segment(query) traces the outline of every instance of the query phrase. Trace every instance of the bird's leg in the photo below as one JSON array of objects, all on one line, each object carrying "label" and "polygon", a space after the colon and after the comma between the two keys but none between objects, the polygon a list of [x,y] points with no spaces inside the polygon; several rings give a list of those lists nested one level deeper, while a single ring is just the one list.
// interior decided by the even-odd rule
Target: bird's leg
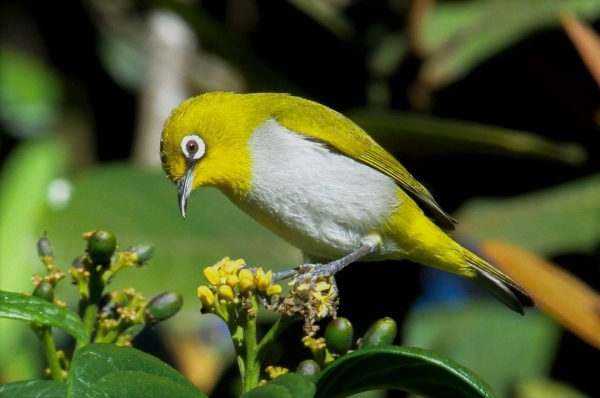
[{"label": "bird's leg", "polygon": [[279,281],[282,280],[290,278],[298,274],[299,273],[303,266],[298,267],[274,273],[272,278],[272,282],[274,283]]},{"label": "bird's leg", "polygon": [[304,264],[297,268],[292,269],[275,273],[271,281],[275,282],[292,277],[296,278],[300,276],[304,279],[310,278],[312,286],[317,278],[325,276],[332,276],[344,268],[351,263],[362,257],[375,251],[381,244],[381,239],[377,236],[370,236],[363,241],[363,245],[353,252],[339,259],[323,264]]}]

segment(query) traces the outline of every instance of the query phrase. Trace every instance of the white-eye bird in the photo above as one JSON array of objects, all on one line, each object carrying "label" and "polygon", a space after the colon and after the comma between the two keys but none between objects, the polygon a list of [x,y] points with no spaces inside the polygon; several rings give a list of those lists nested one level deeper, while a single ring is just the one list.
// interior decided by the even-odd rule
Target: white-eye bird
[{"label": "white-eye bird", "polygon": [[[464,276],[480,285],[513,310],[523,314],[524,308],[536,305],[526,291],[505,274],[458,244],[445,232],[454,229],[455,220],[440,208],[430,193],[396,160],[359,127],[341,114],[315,102],[289,95],[272,93],[244,94],[212,92],[186,100],[173,111],[166,121],[162,135],[160,153],[163,167],[169,178],[177,183],[180,211],[184,218],[188,198],[192,190],[204,186],[216,187],[241,209],[273,232],[301,250],[315,272],[332,275],[356,259],[369,261],[406,259]],[[426,209],[433,219],[428,218],[415,200]]]}]

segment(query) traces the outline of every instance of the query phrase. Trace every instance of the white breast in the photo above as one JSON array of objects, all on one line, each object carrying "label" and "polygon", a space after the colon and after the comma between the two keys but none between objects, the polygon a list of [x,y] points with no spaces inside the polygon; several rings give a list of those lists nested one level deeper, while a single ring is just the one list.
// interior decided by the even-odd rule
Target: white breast
[{"label": "white breast", "polygon": [[[328,149],[325,145],[312,141],[281,126],[274,120],[268,120],[253,132],[250,142],[252,161],[252,191],[248,203],[235,203],[241,208],[283,238],[313,258],[336,259],[357,249],[361,244],[361,239],[377,230],[390,214],[400,203],[396,184],[391,178],[370,167]],[[395,250],[392,242],[384,242],[382,252]],[[381,252],[370,256],[374,258],[381,257]]]}]

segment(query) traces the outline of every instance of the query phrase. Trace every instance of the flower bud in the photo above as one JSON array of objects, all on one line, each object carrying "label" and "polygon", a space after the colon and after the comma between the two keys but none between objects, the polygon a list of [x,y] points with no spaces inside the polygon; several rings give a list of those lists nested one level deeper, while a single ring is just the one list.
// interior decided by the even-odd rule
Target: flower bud
[{"label": "flower bud", "polygon": [[251,270],[247,268],[244,268],[239,271],[238,276],[240,280],[247,278],[250,278],[254,279],[254,275]]},{"label": "flower bud", "polygon": [[229,274],[226,279],[226,284],[232,288],[234,288],[238,285],[239,281],[239,277],[235,274]]},{"label": "flower bud", "polygon": [[239,291],[243,293],[250,290],[254,289],[256,286],[256,284],[253,276],[249,278],[245,277],[239,281],[238,286]]},{"label": "flower bud", "polygon": [[234,297],[234,293],[231,287],[227,285],[222,285],[218,287],[219,297],[224,300],[229,301],[233,301]]},{"label": "flower bud", "polygon": [[334,354],[343,355],[348,351],[352,343],[353,335],[353,329],[352,325],[348,319],[341,317],[339,317],[329,322],[329,323],[326,327],[324,335],[326,346],[329,351]]},{"label": "flower bud", "polygon": [[392,318],[386,317],[376,321],[376,322],[371,325],[360,342],[359,347],[361,348],[378,346],[389,345],[393,344],[393,342],[397,334],[397,324]]},{"label": "flower bud", "polygon": [[203,270],[203,274],[208,283],[214,286],[216,286],[220,284],[220,278],[219,271],[213,267],[211,266],[209,267],[208,267]]},{"label": "flower bud", "polygon": [[227,268],[228,272],[230,273],[237,274],[238,270],[243,266],[245,266],[245,261],[242,259],[236,259],[238,260],[231,261]]},{"label": "flower bud", "polygon": [[101,230],[96,230],[88,237],[87,251],[90,258],[94,263],[101,264],[105,264],[109,263],[116,248],[116,238],[112,232]]},{"label": "flower bud", "polygon": [[266,291],[271,284],[272,276],[272,272],[270,269],[267,273],[262,275],[258,276],[258,289],[261,291]]},{"label": "flower bud", "polygon": [[54,256],[53,246],[52,245],[50,241],[45,237],[43,237],[38,240],[37,244],[37,248],[38,256],[41,257],[50,257]]},{"label": "flower bud", "polygon": [[152,326],[169,318],[176,314],[183,306],[183,298],[181,294],[177,292],[165,292],[153,298],[147,305],[144,311],[144,316],[146,323]]},{"label": "flower bud", "polygon": [[76,257],[72,262],[71,267],[78,269],[84,269],[85,267],[83,261],[84,257]]},{"label": "flower bud", "polygon": [[199,286],[197,292],[198,296],[204,307],[209,308],[213,307],[214,304],[216,300],[214,295],[212,291],[206,286]]},{"label": "flower bud", "polygon": [[271,296],[275,294],[280,294],[282,291],[282,289],[281,285],[275,284],[268,287],[266,292],[268,296]]}]

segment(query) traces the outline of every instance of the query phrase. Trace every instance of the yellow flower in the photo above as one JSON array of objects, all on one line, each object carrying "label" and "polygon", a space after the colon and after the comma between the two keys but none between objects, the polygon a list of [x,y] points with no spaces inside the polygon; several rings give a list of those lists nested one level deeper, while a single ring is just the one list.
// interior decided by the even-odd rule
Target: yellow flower
[{"label": "yellow flower", "polygon": [[242,259],[238,259],[234,261],[230,261],[226,268],[228,273],[233,274],[237,274],[237,271],[243,266],[245,266],[245,261]]},{"label": "yellow flower", "polygon": [[256,285],[253,275],[252,277],[247,277],[241,278],[241,279],[238,285],[239,290],[243,293],[250,290],[255,289]]},{"label": "yellow flower", "polygon": [[266,291],[271,284],[272,276],[272,272],[270,269],[266,274],[262,273],[262,268],[259,268],[259,271],[261,271],[261,276],[260,274],[259,276],[257,272],[258,286],[259,291]]},{"label": "yellow flower", "polygon": [[235,274],[228,274],[226,278],[226,284],[232,288],[234,288],[238,285],[239,281],[239,277]]},{"label": "yellow flower", "polygon": [[238,276],[240,280],[247,278],[251,278],[253,281],[255,277],[251,270],[247,268],[243,268],[245,269],[240,270]]},{"label": "yellow flower", "polygon": [[269,374],[270,379],[274,379],[280,376],[289,372],[289,369],[283,367],[279,367],[269,366],[264,370]]},{"label": "yellow flower", "polygon": [[206,279],[211,285],[216,286],[220,283],[220,278],[218,270],[213,267],[208,267],[204,269],[203,274]]},{"label": "yellow flower", "polygon": [[226,285],[222,285],[218,287],[219,296],[222,300],[223,299],[227,301],[233,301],[235,297],[234,294],[233,290],[230,286]]},{"label": "yellow flower", "polygon": [[282,292],[282,288],[281,285],[280,285],[275,284],[268,287],[266,292],[268,296],[271,296],[275,294],[279,294]]},{"label": "yellow flower", "polygon": [[216,300],[216,299],[212,291],[206,286],[200,286],[197,291],[198,296],[200,300],[205,307],[209,308],[213,306]]}]

